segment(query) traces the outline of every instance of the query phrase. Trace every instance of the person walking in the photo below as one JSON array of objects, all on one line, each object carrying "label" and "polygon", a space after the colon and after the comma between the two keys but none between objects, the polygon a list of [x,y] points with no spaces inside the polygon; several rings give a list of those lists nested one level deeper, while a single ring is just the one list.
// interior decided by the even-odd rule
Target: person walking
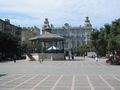
[{"label": "person walking", "polygon": [[41,59],[39,59],[40,64],[41,64],[43,60]]},{"label": "person walking", "polygon": [[70,54],[69,56],[69,61],[70,59]]},{"label": "person walking", "polygon": [[83,60],[85,60],[85,54],[83,54]]},{"label": "person walking", "polygon": [[74,59],[74,55],[72,55],[72,61]]},{"label": "person walking", "polygon": [[14,53],[13,60],[14,58],[14,63],[16,63],[16,59],[17,59],[16,55]]},{"label": "person walking", "polygon": [[98,62],[98,56],[96,54],[95,60],[96,58],[96,62]]}]

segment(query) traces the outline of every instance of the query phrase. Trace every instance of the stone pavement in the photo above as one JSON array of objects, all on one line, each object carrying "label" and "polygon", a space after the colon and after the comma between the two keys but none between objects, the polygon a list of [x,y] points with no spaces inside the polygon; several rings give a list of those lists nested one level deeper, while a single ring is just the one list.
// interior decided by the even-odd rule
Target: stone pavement
[{"label": "stone pavement", "polygon": [[0,65],[0,90],[120,90],[120,73],[119,66],[112,65],[105,63],[105,60],[107,59],[98,59],[98,62],[96,63],[95,59],[87,58],[83,59],[82,57],[75,57],[75,60],[68,60],[68,57],[66,61],[43,61],[41,65],[38,61],[33,61],[17,60],[17,63],[12,62],[14,61],[5,62],[1,62]]}]

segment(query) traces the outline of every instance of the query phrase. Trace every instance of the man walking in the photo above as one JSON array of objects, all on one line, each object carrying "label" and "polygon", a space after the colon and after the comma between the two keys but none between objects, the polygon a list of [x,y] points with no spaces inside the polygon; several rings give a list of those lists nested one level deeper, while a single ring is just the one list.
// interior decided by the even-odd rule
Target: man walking
[{"label": "man walking", "polygon": [[16,59],[17,59],[16,55],[14,54],[13,60],[14,58],[14,63],[16,63]]}]

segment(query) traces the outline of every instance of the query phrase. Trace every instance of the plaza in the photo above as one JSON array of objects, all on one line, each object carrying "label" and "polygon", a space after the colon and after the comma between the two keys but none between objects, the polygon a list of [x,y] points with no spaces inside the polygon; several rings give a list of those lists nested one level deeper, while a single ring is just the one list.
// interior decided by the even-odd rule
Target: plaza
[{"label": "plaza", "polygon": [[87,58],[87,56],[84,60],[83,57],[75,57],[75,59],[73,60],[68,60],[68,58],[67,56],[65,61],[43,61],[40,65],[40,62],[38,61],[33,61],[19,60],[15,63],[12,61],[1,62],[0,65],[0,90],[120,90],[120,74],[119,65],[111,65],[107,63],[105,63],[106,58],[99,58],[97,63],[94,58]]}]

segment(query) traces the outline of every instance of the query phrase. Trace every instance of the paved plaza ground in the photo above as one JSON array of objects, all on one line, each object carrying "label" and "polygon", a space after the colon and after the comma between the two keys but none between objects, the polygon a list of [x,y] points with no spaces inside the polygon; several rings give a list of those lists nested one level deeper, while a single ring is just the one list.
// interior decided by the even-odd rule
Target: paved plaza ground
[{"label": "paved plaza ground", "polygon": [[12,61],[0,62],[0,90],[120,90],[120,66],[118,65],[112,65],[105,63],[106,57],[105,59],[101,58],[99,58],[97,64],[95,60],[95,59],[90,58],[86,58],[84,59],[81,57],[75,57],[75,59],[73,60],[68,60],[68,58],[64,61],[43,61],[40,65],[39,61],[31,61],[21,60],[17,60],[17,64]]}]

